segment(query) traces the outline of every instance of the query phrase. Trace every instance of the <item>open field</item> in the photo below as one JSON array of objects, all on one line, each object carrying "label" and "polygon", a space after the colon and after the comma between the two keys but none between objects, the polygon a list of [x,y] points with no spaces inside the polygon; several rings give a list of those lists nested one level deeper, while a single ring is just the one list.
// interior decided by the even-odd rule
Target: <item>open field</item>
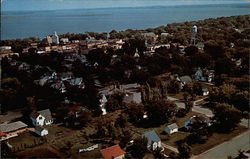
[{"label": "open field", "polygon": [[23,151],[16,153],[17,157],[26,158],[65,158],[65,154],[62,153],[58,151],[54,148],[48,145],[41,145],[43,146],[39,146],[31,149],[27,149]]}]

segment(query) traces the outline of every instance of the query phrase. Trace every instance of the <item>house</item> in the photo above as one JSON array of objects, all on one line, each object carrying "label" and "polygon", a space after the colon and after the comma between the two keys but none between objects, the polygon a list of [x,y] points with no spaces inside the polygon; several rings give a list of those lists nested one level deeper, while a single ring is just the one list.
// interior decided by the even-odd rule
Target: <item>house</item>
[{"label": "house", "polygon": [[68,43],[69,41],[69,39],[67,38],[61,38],[60,41],[64,43]]},{"label": "house", "polygon": [[204,43],[200,42],[199,41],[196,45],[197,48],[201,50],[204,50]]},{"label": "house", "polygon": [[35,128],[35,133],[39,135],[39,136],[43,136],[48,135],[48,130],[42,127],[39,126]]},{"label": "house", "polygon": [[147,147],[149,150],[154,150],[161,147],[161,140],[157,134],[154,130],[148,132],[142,135],[147,138],[148,142]]},{"label": "house", "polygon": [[209,94],[209,90],[206,88],[202,88],[202,94],[203,96],[207,96]]},{"label": "house", "polygon": [[175,132],[178,132],[178,127],[176,123],[172,123],[174,124],[171,124],[164,128],[164,130],[167,134],[171,134]]},{"label": "house", "polygon": [[30,117],[31,121],[32,119],[32,123],[34,126],[38,126],[49,125],[53,123],[53,121],[50,110],[48,109],[44,109],[46,110],[36,111],[38,112],[33,112]]},{"label": "house", "polygon": [[141,103],[142,101],[142,97],[141,92],[126,92],[126,93],[123,99],[123,102],[128,104],[132,102],[137,103]]},{"label": "house", "polygon": [[20,121],[15,122],[6,124],[0,124],[0,141],[2,141],[13,137],[18,136],[18,134],[25,132],[27,129],[27,125],[24,123]]},{"label": "house", "polygon": [[30,69],[30,65],[24,62],[22,63],[18,66],[18,70],[21,71],[19,70],[26,71]]},{"label": "house", "polygon": [[124,159],[125,157],[125,153],[126,153],[125,151],[121,149],[119,145],[116,145],[100,150],[102,155],[104,159]]},{"label": "house", "polygon": [[65,93],[66,91],[66,87],[62,81],[58,80],[59,81],[55,81],[52,83],[50,83],[50,87],[58,90],[62,93]]},{"label": "house", "polygon": [[170,33],[161,33],[161,37],[167,37],[172,36]]},{"label": "house", "polygon": [[204,124],[208,126],[211,126],[211,119],[205,115],[199,115],[195,116],[192,116],[189,120],[185,121],[184,126],[187,130],[190,130],[191,129],[193,124]]},{"label": "house", "polygon": [[85,87],[84,83],[82,78],[74,78],[67,80],[68,81],[70,85],[77,86],[80,88],[84,89]]},{"label": "house", "polygon": [[198,68],[197,72],[196,70],[194,77],[195,75],[194,79],[202,82],[212,82],[214,78],[214,71],[212,70],[203,69],[203,70],[199,68]]},{"label": "house", "polygon": [[182,88],[188,83],[192,82],[192,81],[191,77],[186,75],[187,76],[182,76],[179,78],[181,83],[181,88]]}]

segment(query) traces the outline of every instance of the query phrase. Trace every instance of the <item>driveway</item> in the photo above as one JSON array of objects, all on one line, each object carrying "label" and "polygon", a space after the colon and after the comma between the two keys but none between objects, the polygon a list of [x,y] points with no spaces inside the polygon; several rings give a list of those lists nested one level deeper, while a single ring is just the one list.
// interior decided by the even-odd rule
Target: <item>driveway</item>
[{"label": "driveway", "polygon": [[[198,105],[194,105],[192,109],[193,112],[197,112],[203,114],[204,114],[209,117],[213,117],[213,114],[211,110],[207,108],[204,108]],[[170,97],[168,95],[168,100],[173,101],[177,106],[181,108],[185,108],[185,106],[184,102],[176,98]]]},{"label": "driveway", "polygon": [[223,143],[199,155],[191,157],[193,159],[227,159],[228,156],[236,157],[238,154],[238,150],[249,150],[250,146],[250,130],[247,131],[238,136],[234,138],[229,141]]}]

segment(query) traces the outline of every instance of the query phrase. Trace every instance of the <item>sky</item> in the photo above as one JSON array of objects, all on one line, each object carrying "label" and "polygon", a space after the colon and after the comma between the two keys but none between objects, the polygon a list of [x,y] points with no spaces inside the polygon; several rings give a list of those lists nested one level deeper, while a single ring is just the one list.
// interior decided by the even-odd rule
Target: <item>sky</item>
[{"label": "sky", "polygon": [[241,3],[245,3],[250,1],[248,0],[1,0],[1,10],[4,11],[21,11],[42,10],[49,10],[68,9],[101,8],[127,7],[137,7],[158,6],[181,5],[200,4],[208,4]]}]

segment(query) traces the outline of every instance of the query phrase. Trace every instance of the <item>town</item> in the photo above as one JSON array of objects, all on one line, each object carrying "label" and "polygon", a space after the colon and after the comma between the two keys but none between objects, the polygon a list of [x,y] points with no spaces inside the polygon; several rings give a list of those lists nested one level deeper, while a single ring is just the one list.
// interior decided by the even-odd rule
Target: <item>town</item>
[{"label": "town", "polygon": [[143,30],[112,31],[108,33],[100,33],[88,32],[81,34],[66,34],[58,35],[56,31],[43,39],[34,38],[10,40],[1,40],[0,54],[1,60],[1,106],[0,123],[1,157],[8,158],[101,158],[107,159],[138,158],[169,158],[173,159],[194,158],[249,158],[249,49],[250,42],[249,15],[200,20],[202,21],[169,24],[165,26]]}]

